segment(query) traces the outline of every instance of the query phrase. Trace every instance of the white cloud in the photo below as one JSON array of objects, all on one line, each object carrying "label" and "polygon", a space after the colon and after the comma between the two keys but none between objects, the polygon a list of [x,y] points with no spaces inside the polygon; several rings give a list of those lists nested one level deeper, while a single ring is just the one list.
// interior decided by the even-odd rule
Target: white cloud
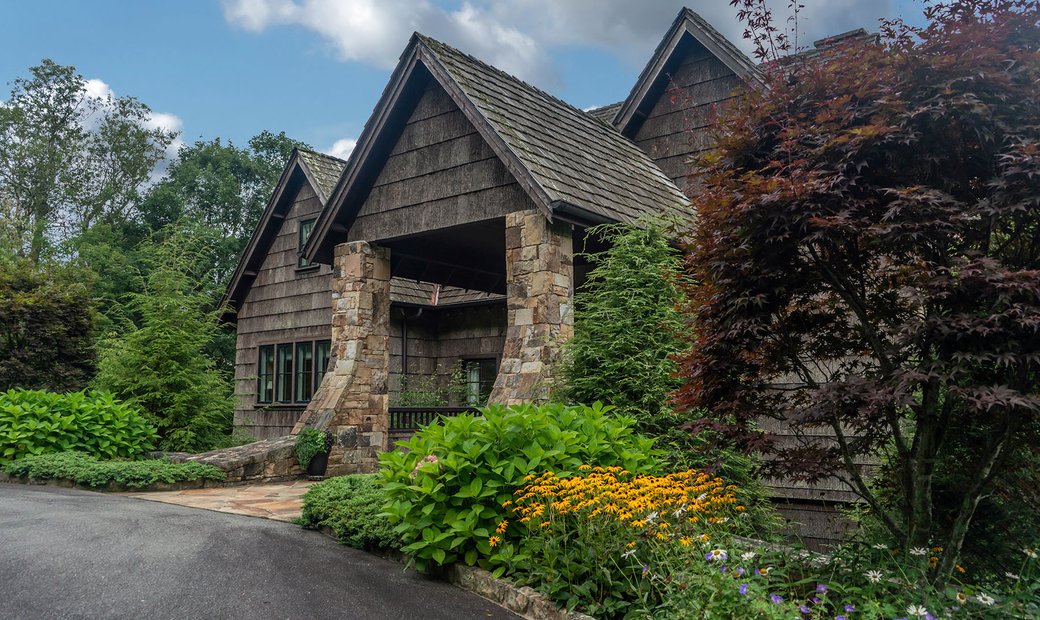
[{"label": "white cloud", "polygon": [[[299,26],[312,30],[330,43],[341,60],[362,62],[386,69],[394,66],[411,32],[416,30],[444,41],[516,75],[548,88],[556,83],[555,67],[549,54],[553,48],[591,47],[605,50],[638,67],[644,63],[679,10],[687,4],[748,54],[752,46],[741,38],[745,26],[736,20],[736,9],[721,0],[655,0],[647,3],[628,0],[460,0],[451,7],[440,7],[428,0],[224,0],[224,13],[228,22],[257,33],[276,26]],[[813,40],[859,27],[875,30],[880,16],[892,16],[895,0],[833,0],[812,3],[800,12],[800,44],[810,47]],[[776,12],[778,26],[785,26],[787,0],[768,0]]]},{"label": "white cloud", "polygon": [[332,146],[322,151],[327,154],[334,157],[345,160],[348,159],[357,144],[357,140],[350,138],[344,138],[334,142]]}]

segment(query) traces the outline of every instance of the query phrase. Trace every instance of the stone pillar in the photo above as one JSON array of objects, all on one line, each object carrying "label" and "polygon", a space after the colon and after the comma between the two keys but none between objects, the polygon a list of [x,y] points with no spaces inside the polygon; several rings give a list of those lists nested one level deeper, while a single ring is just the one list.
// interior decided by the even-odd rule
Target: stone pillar
[{"label": "stone pillar", "polygon": [[569,225],[550,224],[542,212],[532,210],[508,214],[505,219],[507,291],[507,332],[499,372],[489,400],[494,403],[513,404],[524,402],[543,402],[548,400],[561,345],[573,335],[573,259],[571,230]]},{"label": "stone pillar", "polygon": [[336,439],[329,457],[327,476],[374,471],[378,466],[377,455],[388,448],[388,409],[390,278],[389,249],[357,241],[336,245],[332,283],[332,368],[328,371],[294,432],[305,426],[327,429]]}]

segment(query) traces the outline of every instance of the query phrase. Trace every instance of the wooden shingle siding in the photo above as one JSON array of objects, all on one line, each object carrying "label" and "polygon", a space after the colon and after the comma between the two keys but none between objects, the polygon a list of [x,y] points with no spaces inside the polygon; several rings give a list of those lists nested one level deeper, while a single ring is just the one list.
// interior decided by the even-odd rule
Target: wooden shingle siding
[{"label": "wooden shingle siding", "polygon": [[744,82],[719,59],[713,56],[700,44],[693,44],[686,56],[669,76],[669,84],[632,138],[679,187],[689,194],[696,184],[688,177],[692,170],[691,157],[712,147],[713,141],[709,129],[718,107],[733,97],[734,93]]},{"label": "wooden shingle siding", "polygon": [[534,208],[533,204],[489,146],[446,93],[435,84],[423,93],[390,153],[347,235],[348,240],[382,240],[474,222],[502,217],[509,212]]},{"label": "wooden shingle siding", "polygon": [[259,439],[281,436],[290,431],[304,405],[288,407],[278,406],[257,407],[256,399],[257,363],[258,345],[331,338],[331,268],[324,265],[304,271],[297,270],[298,225],[300,221],[317,217],[321,209],[321,202],[309,184],[303,183],[276,236],[249,291],[238,310],[238,335],[236,347],[235,388],[236,401],[234,418],[236,428]]}]

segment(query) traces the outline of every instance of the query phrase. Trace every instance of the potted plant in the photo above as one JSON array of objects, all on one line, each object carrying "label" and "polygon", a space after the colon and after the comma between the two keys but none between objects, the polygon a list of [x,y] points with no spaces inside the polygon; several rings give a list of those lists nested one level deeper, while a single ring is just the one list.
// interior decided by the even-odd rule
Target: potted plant
[{"label": "potted plant", "polygon": [[333,435],[327,431],[311,428],[305,428],[297,436],[295,443],[295,453],[300,467],[306,469],[309,476],[323,477],[327,468],[329,454],[333,441]]}]

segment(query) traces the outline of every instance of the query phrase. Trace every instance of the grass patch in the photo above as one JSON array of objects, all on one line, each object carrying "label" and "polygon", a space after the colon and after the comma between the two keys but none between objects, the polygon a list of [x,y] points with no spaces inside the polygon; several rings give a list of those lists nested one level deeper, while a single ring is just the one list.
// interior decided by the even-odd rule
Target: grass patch
[{"label": "grass patch", "polygon": [[225,473],[215,466],[196,462],[172,463],[167,460],[143,460],[135,461],[113,460],[101,460],[86,454],[74,452],[60,453],[25,457],[2,465],[2,471],[10,476],[38,480],[68,480],[78,485],[98,488],[114,483],[127,488],[142,488],[158,483],[172,483],[210,480],[225,481]]},{"label": "grass patch", "polygon": [[311,486],[303,497],[302,515],[297,522],[305,527],[317,528],[326,527],[331,529],[340,543],[355,548],[370,551],[398,550],[402,545],[400,537],[394,531],[394,526],[381,514],[385,501],[383,489],[375,475],[355,474],[331,478]]}]

